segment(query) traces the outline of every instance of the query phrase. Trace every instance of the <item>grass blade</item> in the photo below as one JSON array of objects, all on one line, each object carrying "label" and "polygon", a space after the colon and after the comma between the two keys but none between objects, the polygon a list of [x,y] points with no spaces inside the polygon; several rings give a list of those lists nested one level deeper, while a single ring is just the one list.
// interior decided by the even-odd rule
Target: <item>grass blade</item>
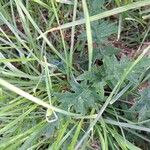
[{"label": "grass blade", "polygon": [[107,107],[110,103],[112,99],[113,96],[123,82],[127,76],[132,70],[136,65],[144,56],[150,49],[150,44],[148,47],[144,49],[141,55],[135,60],[131,66],[127,69],[126,70],[122,77],[118,82],[116,86],[114,88],[110,95],[107,99],[106,101],[97,115],[97,116],[90,126],[89,127],[89,128],[86,132],[82,138],[79,142],[77,146],[76,145],[76,149],[78,149],[84,140],[89,134],[97,122],[101,117],[103,113]]},{"label": "grass blade", "polygon": [[[96,15],[90,17],[90,22],[91,22],[105,18],[118,14],[122,13],[123,12],[129,11],[130,10],[135,9],[149,5],[150,5],[150,1],[148,0],[142,0],[144,1],[134,2],[130,4],[127,4],[127,5],[112,9],[113,10],[109,10]],[[69,28],[74,26],[81,25],[86,23],[86,20],[85,19],[82,19],[72,22],[64,24],[58,27],[53,28],[49,30],[42,34],[47,34],[49,32],[55,31],[57,30]],[[38,38],[38,39],[42,37],[42,36],[41,34]]]},{"label": "grass blade", "polygon": [[93,56],[93,47],[92,34],[90,22],[90,19],[87,5],[86,0],[82,0],[83,7],[85,19],[86,28],[87,38],[88,48],[89,62],[89,71],[91,71],[92,60]]},{"label": "grass blade", "polygon": [[57,112],[67,115],[76,116],[82,116],[82,115],[71,113],[58,108],[48,104],[47,103],[43,101],[38,98],[37,98],[26,92],[18,88],[4,80],[0,78],[0,85],[1,85],[10,90],[11,91],[12,91],[23,97],[24,97],[29,100],[35,103],[48,109],[50,109]]}]

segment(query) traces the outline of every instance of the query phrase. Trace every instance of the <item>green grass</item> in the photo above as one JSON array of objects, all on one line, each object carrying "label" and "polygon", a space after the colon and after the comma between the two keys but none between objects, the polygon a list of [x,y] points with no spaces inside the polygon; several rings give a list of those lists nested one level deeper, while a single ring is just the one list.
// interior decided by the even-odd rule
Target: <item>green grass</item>
[{"label": "green grass", "polygon": [[[19,0],[1,0],[0,3],[0,150],[24,150],[43,149],[54,150],[61,149],[66,150],[91,149],[114,150],[118,149],[127,150],[148,150],[150,146],[150,126],[149,111],[150,89],[149,85],[150,81],[150,60],[149,53],[150,49],[149,38],[149,23],[148,21],[150,1],[146,0],[134,2],[130,0],[126,0],[122,2],[118,0],[111,1],[85,0],[63,1],[57,2],[53,0],[44,1],[40,0],[21,1]],[[129,55],[121,57],[119,53],[123,54],[126,49],[131,53],[134,49],[134,57]],[[126,31],[130,28],[130,32],[126,35]],[[117,45],[113,45],[113,41],[117,41]],[[126,46],[119,46],[120,43]],[[140,32],[135,33],[135,29]]]}]

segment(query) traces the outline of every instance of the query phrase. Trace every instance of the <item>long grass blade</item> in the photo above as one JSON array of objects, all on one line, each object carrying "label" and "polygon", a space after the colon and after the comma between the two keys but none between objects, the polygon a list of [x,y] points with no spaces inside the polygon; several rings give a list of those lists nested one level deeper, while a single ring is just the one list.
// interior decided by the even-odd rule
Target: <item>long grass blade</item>
[{"label": "long grass blade", "polygon": [[150,44],[148,47],[144,49],[142,53],[133,63],[128,69],[127,68],[124,74],[123,74],[121,79],[119,80],[117,84],[114,88],[110,95],[107,99],[106,101],[97,115],[97,116],[90,126],[89,127],[88,129],[82,138],[79,142],[77,146],[76,145],[76,149],[78,149],[84,140],[89,134],[97,122],[101,117],[103,113],[107,107],[110,103],[112,99],[113,96],[123,82],[127,76],[137,64],[144,56],[150,49]]},{"label": "long grass blade", "polygon": [[[127,4],[127,5],[112,9],[113,10],[109,10],[96,15],[90,17],[90,22],[91,22],[105,18],[118,14],[134,9],[135,9],[146,6],[150,5],[150,1],[148,0],[142,0],[144,1],[134,2],[130,4]],[[86,22],[85,18],[83,19],[82,19],[68,23],[62,25],[58,27],[53,28],[43,33],[43,34],[47,34],[49,32],[55,31],[57,30],[64,29],[79,25],[85,24]],[[41,38],[42,36],[41,34],[37,39]]]},{"label": "long grass blade", "polygon": [[85,19],[86,28],[86,32],[87,38],[88,48],[89,62],[89,71],[91,71],[92,62],[93,54],[93,45],[92,34],[90,20],[88,9],[87,5],[86,0],[82,0],[83,7]]}]

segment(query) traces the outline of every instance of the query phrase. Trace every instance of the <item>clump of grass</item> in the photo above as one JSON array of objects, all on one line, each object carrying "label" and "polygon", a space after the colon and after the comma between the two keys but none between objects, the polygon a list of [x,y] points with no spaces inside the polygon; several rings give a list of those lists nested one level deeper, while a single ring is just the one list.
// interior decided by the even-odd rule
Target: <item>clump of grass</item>
[{"label": "clump of grass", "polygon": [[[105,150],[112,149],[120,149],[124,150],[131,149],[148,149],[150,145],[149,113],[150,106],[148,101],[150,100],[149,79],[150,62],[149,55],[150,45],[142,46],[149,37],[149,31],[146,27],[148,23],[139,14],[145,14],[144,9],[150,5],[150,1],[146,0],[134,2],[125,0],[123,4],[118,1],[110,1],[86,0],[70,2],[71,1],[47,1],[35,0],[22,2],[18,0],[5,1],[0,1],[0,100],[0,149],[19,149],[23,150],[40,149],[101,149]],[[123,31],[129,28],[137,25],[137,22],[142,25],[144,30],[142,36],[136,33],[141,38],[137,40],[133,35],[132,40],[134,46],[130,45],[128,40],[125,42],[133,49],[136,44],[139,44],[136,57],[130,58],[126,56],[119,58],[118,56],[119,48],[114,46],[110,39],[112,37],[123,43],[122,37],[126,35]],[[128,24],[125,28],[124,23],[133,20],[133,25]],[[137,19],[133,19],[130,15],[130,10]],[[131,39],[130,34],[125,38]],[[68,18],[71,22],[67,23]],[[137,11],[140,16],[137,17]],[[69,36],[70,40],[66,40]]]}]

